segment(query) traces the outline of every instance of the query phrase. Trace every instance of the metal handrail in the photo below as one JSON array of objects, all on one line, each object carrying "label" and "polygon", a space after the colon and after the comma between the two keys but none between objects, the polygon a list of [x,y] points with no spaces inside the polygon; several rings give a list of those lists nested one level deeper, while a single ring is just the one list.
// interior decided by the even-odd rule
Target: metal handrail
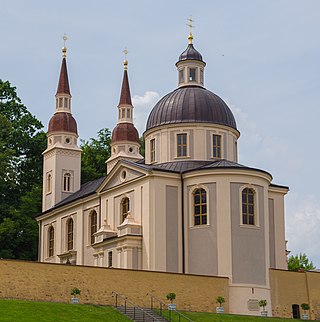
[{"label": "metal handrail", "polygon": [[[162,307],[166,308],[167,306],[168,308],[168,304],[165,303],[161,300],[151,293],[146,293],[148,294],[146,295],[151,297],[151,308],[153,311],[153,299],[155,299],[159,302],[160,306],[160,316],[162,316]],[[171,312],[173,311],[177,314],[179,315],[179,322],[180,322],[181,317],[185,318],[187,321],[192,322],[194,321],[184,315],[180,312],[175,309],[171,309],[170,311],[169,309],[170,322],[171,320]]]},{"label": "metal handrail", "polygon": [[136,305],[125,296],[115,291],[112,291],[112,296],[114,296],[115,294],[116,300],[116,304],[115,306],[117,309],[118,305],[118,300],[117,302],[118,297],[122,298],[124,300],[125,304],[125,315],[126,313],[127,303],[131,304],[131,305],[134,309],[134,320],[135,318],[135,311],[136,309],[142,311],[143,315],[143,321],[145,321],[145,315],[146,315],[152,318],[153,321],[160,321],[160,320],[153,316],[151,314],[140,307]]},{"label": "metal handrail", "polygon": [[[191,322],[195,322],[189,318],[188,317],[184,315],[180,312],[175,309],[171,309],[170,313],[172,311],[173,311],[179,315],[179,322],[180,322],[180,317],[182,317],[188,321]],[[171,313],[170,315],[170,322],[171,320]]]}]

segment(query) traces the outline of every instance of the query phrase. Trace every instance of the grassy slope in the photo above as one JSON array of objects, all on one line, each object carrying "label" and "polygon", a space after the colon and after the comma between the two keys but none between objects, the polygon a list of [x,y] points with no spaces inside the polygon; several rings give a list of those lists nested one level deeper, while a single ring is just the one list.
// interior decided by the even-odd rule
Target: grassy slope
[{"label": "grassy slope", "polygon": [[[46,302],[38,302],[15,300],[0,300],[0,322],[27,322],[31,321],[42,322],[62,322],[66,321],[71,322],[95,322],[97,321],[102,322],[106,321],[113,322],[131,321],[111,307],[106,306],[84,305],[76,305],[60,303]],[[280,322],[298,321],[297,320],[278,318],[264,318],[249,316],[244,316],[224,314],[203,313],[191,312],[183,312],[184,315],[197,322],[205,322],[209,321],[214,322]],[[175,315],[172,321],[174,322],[179,320]],[[168,316],[168,310],[163,313]],[[181,322],[186,320],[181,319]]]},{"label": "grassy slope", "polygon": [[[215,322],[251,322],[284,322],[297,321],[297,320],[281,318],[267,318],[251,316],[246,316],[226,314],[203,313],[193,312],[182,312],[185,316],[197,322],[208,322],[206,321]],[[175,315],[171,317],[173,322],[179,321],[178,317],[179,316]],[[164,311],[164,316],[168,317],[168,311]],[[181,318],[181,322],[186,320]]]},{"label": "grassy slope", "polygon": [[0,300],[0,321],[11,322],[27,322],[31,321],[42,322],[55,322],[59,321],[77,322],[110,321],[114,322],[121,321],[131,321],[111,307],[104,306],[84,305],[76,305],[60,303],[44,302],[38,302],[14,300]]}]

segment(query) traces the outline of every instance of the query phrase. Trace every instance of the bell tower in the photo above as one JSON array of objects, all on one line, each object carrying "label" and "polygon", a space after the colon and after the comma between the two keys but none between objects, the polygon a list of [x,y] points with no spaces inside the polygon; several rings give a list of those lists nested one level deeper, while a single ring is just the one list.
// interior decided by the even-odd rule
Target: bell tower
[{"label": "bell tower", "polygon": [[[138,132],[133,123],[133,108],[130,91],[127,68],[128,66],[128,62],[125,56],[124,64],[124,72],[122,85],[119,104],[118,107],[118,121],[117,125],[113,130],[112,134],[111,147],[111,157],[106,161],[107,165],[107,172],[108,174],[120,159],[124,159],[136,161],[144,158],[139,153],[140,148],[140,144]],[[127,50],[124,50],[125,55],[128,53]]]},{"label": "bell tower", "polygon": [[71,97],[68,78],[66,58],[67,49],[65,43],[67,39],[66,34],[64,37],[64,46],[62,49],[62,62],[57,92],[55,96],[56,98],[56,109],[54,114],[49,121],[47,136],[47,148],[43,153],[44,160],[43,173],[43,201],[42,210],[45,211],[51,208],[68,196],[80,188],[81,168],[81,150],[77,144],[78,135],[77,130],[77,124],[71,113]]}]

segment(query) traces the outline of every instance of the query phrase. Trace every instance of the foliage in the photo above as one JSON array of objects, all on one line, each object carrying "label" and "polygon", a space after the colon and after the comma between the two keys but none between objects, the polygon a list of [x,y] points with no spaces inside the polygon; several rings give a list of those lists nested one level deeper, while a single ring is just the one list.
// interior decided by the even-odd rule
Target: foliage
[{"label": "foliage", "polygon": [[34,219],[34,215],[41,212],[42,176],[42,153],[46,147],[46,134],[41,130],[43,126],[40,121],[33,116],[22,103],[16,92],[16,88],[11,86],[10,82],[0,80],[0,195],[0,257],[5,258],[10,258],[36,260],[37,255],[38,225]]},{"label": "foliage", "polygon": [[217,302],[220,306],[220,308],[222,304],[225,303],[225,298],[222,296],[218,296],[216,299],[216,304]]},{"label": "foliage", "polygon": [[167,299],[170,300],[171,304],[176,297],[176,294],[171,292],[172,293],[168,293],[166,296]]},{"label": "foliage", "polygon": [[310,308],[309,304],[306,303],[302,303],[301,306],[301,308],[305,311],[309,310]]},{"label": "foliage", "polygon": [[104,322],[121,322],[130,321],[130,320],[113,308],[109,306],[87,305],[76,305],[62,303],[46,302],[23,301],[19,300],[0,300],[0,321],[11,322],[31,322],[35,321],[48,322],[57,322],[55,321],[64,322],[76,321],[87,322],[97,322],[95,321]]},{"label": "foliage", "polygon": [[71,291],[71,295],[75,296],[76,298],[78,294],[79,296],[81,292],[81,290],[75,287],[75,289],[74,287]]},{"label": "foliage", "polygon": [[315,269],[316,267],[314,266],[312,261],[309,261],[309,259],[305,253],[300,253],[299,255],[291,256],[289,257],[288,264],[288,270],[293,271],[305,270],[307,271]]},{"label": "foliage", "polygon": [[109,129],[105,128],[98,131],[98,135],[97,139],[92,137],[89,141],[81,140],[82,157],[81,164],[81,184],[97,179],[106,175],[106,166],[105,161],[110,157],[111,153],[111,134]]},{"label": "foliage", "polygon": [[139,138],[140,142],[140,153],[144,158],[145,156],[145,141],[143,136]]},{"label": "foliage", "polygon": [[263,307],[263,311],[264,311],[266,306],[267,306],[267,300],[263,299],[265,300],[260,300],[259,302],[259,306],[262,307]]}]

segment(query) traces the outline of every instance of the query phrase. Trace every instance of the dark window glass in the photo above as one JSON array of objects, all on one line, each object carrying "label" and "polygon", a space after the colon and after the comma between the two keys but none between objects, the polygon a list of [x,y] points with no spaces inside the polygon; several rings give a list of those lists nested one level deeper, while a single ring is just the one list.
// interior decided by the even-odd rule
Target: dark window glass
[{"label": "dark window glass", "polygon": [[90,216],[90,241],[92,245],[95,241],[95,237],[94,235],[97,231],[97,215],[96,211],[93,211]]},{"label": "dark window glass", "polygon": [[242,191],[242,208],[243,224],[255,225],[254,220],[254,192],[252,189],[246,188]]},{"label": "dark window glass", "polygon": [[72,250],[73,248],[73,220],[71,219],[69,219],[67,223],[67,250]]},{"label": "dark window glass", "polygon": [[177,137],[177,155],[178,157],[182,157],[187,156],[187,134],[178,134]]},{"label": "dark window glass", "polygon": [[189,80],[192,81],[196,81],[196,69],[194,68],[190,68],[189,71]]},{"label": "dark window glass", "polygon": [[48,231],[48,236],[49,242],[48,253],[49,257],[53,256],[54,254],[54,230],[53,226],[51,226]]},{"label": "dark window glass", "polygon": [[182,68],[179,72],[179,83],[183,83],[184,81],[184,71]]},{"label": "dark window glass", "polygon": [[112,267],[112,258],[113,260],[112,256],[113,258],[112,254],[113,256],[112,251],[109,251],[108,254],[108,267]]},{"label": "dark window glass", "polygon": [[123,199],[121,203],[121,223],[125,220],[128,215],[130,205],[129,198],[127,198],[127,197]]},{"label": "dark window glass", "polygon": [[207,224],[207,211],[206,196],[206,192],[205,190],[201,188],[202,189],[196,189],[194,192],[194,225],[200,225]]},{"label": "dark window glass", "polygon": [[221,158],[221,136],[219,135],[213,135],[213,157],[220,158]]},{"label": "dark window glass", "polygon": [[150,161],[153,162],[155,161],[155,139],[152,139],[150,142]]}]

